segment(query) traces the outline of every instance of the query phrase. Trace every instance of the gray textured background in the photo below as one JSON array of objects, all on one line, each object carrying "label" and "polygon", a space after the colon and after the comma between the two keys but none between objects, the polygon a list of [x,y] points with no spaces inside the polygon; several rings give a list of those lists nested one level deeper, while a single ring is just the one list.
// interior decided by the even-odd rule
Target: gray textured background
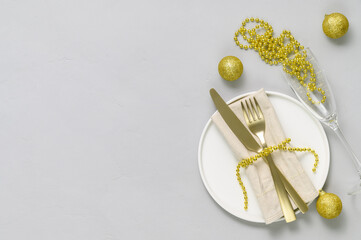
[{"label": "gray textured background", "polygon": [[[338,218],[328,221],[319,217],[313,203],[309,212],[292,224],[277,223],[269,226],[248,223],[230,216],[212,200],[202,183],[197,164],[197,147],[203,127],[215,109],[207,91],[214,86],[227,100],[242,93],[263,88],[294,96],[284,80],[279,67],[266,65],[254,51],[242,51],[234,45],[233,36],[244,18],[253,16],[265,19],[273,26],[277,36],[284,29],[290,30],[303,45],[311,48],[326,71],[336,97],[342,127],[346,136],[354,147],[357,155],[361,156],[359,125],[361,121],[360,107],[361,4],[359,0],[348,1],[322,0],[289,1],[285,0],[232,1],[160,1],[89,0],[77,1],[13,1],[1,0],[0,17],[0,67],[0,238],[8,240],[40,240],[201,239],[315,239],[321,236],[325,239],[361,239],[359,227],[361,222],[361,197],[348,197],[345,190],[358,179],[349,157],[334,134],[327,130],[331,151],[331,166],[325,190],[336,193],[342,198],[344,209]],[[342,12],[349,18],[350,28],[346,36],[338,40],[330,40],[323,34],[321,26],[325,13]],[[238,56],[245,66],[242,78],[234,82],[227,82],[221,79],[217,71],[218,62],[226,55]]]}]

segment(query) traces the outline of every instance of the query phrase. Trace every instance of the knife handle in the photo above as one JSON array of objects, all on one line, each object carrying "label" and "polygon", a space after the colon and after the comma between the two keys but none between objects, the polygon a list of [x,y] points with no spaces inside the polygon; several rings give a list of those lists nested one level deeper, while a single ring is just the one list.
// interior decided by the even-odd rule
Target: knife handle
[{"label": "knife handle", "polygon": [[302,213],[306,213],[308,211],[308,207],[307,205],[289,182],[283,174],[278,168],[276,165],[276,168],[283,184],[286,190],[291,198],[295,204],[299,209]]},{"label": "knife handle", "polygon": [[[287,179],[279,169],[276,165],[277,172],[280,177],[283,184],[286,190],[293,201],[302,213],[306,213],[308,211],[308,207],[307,205],[300,196],[294,188],[289,182]],[[268,164],[268,162],[266,158],[263,158],[267,164]]]},{"label": "knife handle", "polygon": [[275,187],[280,203],[281,208],[286,222],[291,222],[296,220],[296,217],[292,206],[289,198],[288,197],[285,187],[282,182],[281,178],[278,174],[277,168],[271,156],[270,155],[266,156],[266,157],[274,183]]}]

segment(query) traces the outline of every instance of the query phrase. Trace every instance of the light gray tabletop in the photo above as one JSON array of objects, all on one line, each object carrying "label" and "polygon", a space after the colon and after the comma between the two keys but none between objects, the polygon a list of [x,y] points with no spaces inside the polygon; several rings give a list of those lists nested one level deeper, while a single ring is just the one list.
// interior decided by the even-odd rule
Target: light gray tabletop
[{"label": "light gray tabletop", "polygon": [[[296,97],[282,78],[280,67],[266,65],[254,51],[242,51],[234,45],[233,36],[244,18],[253,16],[265,19],[274,27],[276,37],[284,29],[290,30],[298,41],[312,49],[327,74],[336,98],[341,126],[357,155],[361,156],[360,139],[360,110],[361,2],[357,0],[343,1],[329,0],[311,1],[262,0],[254,1],[197,1],[124,1],[107,0],[59,1],[13,1],[3,0],[0,9],[0,50],[1,56],[0,101],[0,238],[8,240],[42,240],[207,239],[319,239],[361,239],[361,196],[349,197],[346,190],[359,179],[350,158],[332,131],[326,130],[330,145],[331,163],[325,190],[338,194],[343,202],[343,212],[335,220],[324,220],[317,214],[314,202],[307,214],[298,216],[298,220],[292,224],[276,223],[269,226],[250,223],[231,216],[215,203],[203,185],[197,164],[198,145],[203,128],[215,109],[207,91],[214,86],[227,100],[243,93],[263,88]],[[322,23],[325,13],[340,12],[347,16],[351,26],[346,36],[337,40],[328,39],[322,31]],[[218,62],[227,55],[237,56],[244,64],[244,73],[239,80],[232,82],[223,81],[217,71]]]}]

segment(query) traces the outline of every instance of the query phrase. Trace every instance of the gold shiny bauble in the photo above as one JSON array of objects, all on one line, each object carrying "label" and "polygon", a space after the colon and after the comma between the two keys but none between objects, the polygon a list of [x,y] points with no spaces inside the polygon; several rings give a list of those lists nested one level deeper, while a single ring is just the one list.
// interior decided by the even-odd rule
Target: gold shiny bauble
[{"label": "gold shiny bauble", "polygon": [[346,34],[346,31],[347,33],[349,27],[349,23],[347,19],[343,14],[339,13],[333,13],[329,15],[325,15],[325,17],[322,26],[324,33],[329,37],[335,39],[339,38]]},{"label": "gold shiny bauble", "polygon": [[226,56],[228,57],[224,57],[219,63],[218,68],[219,73],[223,79],[227,80],[228,81],[233,81],[237,79],[242,75],[243,71],[243,65],[241,61],[236,57],[232,56]]},{"label": "gold shiny bauble", "polygon": [[320,194],[318,199],[316,203],[316,208],[319,214],[323,217],[327,219],[330,219],[335,218],[341,213],[342,209],[342,203],[339,197],[336,195],[332,193],[327,193],[322,190],[320,190]]}]

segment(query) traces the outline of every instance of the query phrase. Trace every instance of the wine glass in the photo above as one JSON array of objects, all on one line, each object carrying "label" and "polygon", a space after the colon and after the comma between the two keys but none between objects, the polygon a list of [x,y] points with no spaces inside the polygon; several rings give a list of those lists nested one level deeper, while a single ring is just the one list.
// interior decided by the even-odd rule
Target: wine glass
[{"label": "wine glass", "polygon": [[[306,48],[307,54],[306,60],[310,62],[313,66],[316,77],[316,87],[322,89],[326,97],[325,102],[321,103],[323,95],[318,91],[309,91],[302,85],[300,83],[297,77],[291,75],[283,71],[282,70],[283,74],[289,85],[302,103],[309,111],[325,125],[331,128],[336,134],[340,140],[351,156],[357,172],[360,178],[358,184],[351,189],[348,194],[353,195],[361,192],[361,163],[353,151],[351,147],[345,138],[339,126],[337,119],[336,103],[330,87],[324,74],[312,52],[309,48]],[[312,103],[309,99],[310,96],[316,103]],[[308,91],[309,95],[308,97],[307,93]]]}]

